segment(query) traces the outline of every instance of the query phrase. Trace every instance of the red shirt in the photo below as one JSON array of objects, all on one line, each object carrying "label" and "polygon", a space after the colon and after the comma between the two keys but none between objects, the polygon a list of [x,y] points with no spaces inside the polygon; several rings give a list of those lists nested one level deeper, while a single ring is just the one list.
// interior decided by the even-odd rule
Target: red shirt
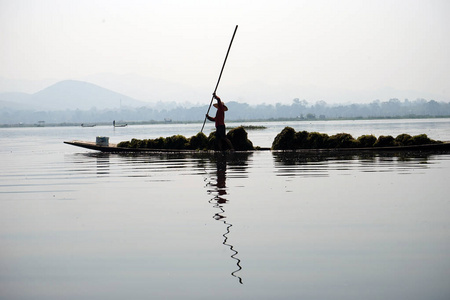
[{"label": "red shirt", "polygon": [[218,101],[218,105],[216,115],[214,119],[215,119],[215,125],[216,127],[220,125],[225,125],[224,119],[225,113],[224,109],[223,104],[219,99]]}]

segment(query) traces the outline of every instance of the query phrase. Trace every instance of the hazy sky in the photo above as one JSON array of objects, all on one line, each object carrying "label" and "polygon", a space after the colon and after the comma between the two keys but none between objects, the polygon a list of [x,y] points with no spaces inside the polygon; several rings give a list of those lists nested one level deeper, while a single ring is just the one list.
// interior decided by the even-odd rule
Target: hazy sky
[{"label": "hazy sky", "polygon": [[376,92],[388,88],[406,92],[398,97],[426,97],[433,94],[438,101],[450,101],[450,0],[431,0],[313,1],[292,0],[224,1],[207,0],[121,1],[114,0],[84,1],[42,0],[38,1],[0,0],[0,77],[11,79],[44,80],[82,79],[97,74],[134,75],[177,83],[185,86],[205,90],[209,96],[216,83],[235,25],[240,25],[218,91],[242,101],[253,101],[264,93],[279,93],[280,97],[343,102],[346,91],[362,98],[376,97]]}]

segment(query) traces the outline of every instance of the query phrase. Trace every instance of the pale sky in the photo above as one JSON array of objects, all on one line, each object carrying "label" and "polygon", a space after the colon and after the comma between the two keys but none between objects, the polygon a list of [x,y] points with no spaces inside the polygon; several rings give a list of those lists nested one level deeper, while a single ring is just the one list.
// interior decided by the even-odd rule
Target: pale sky
[{"label": "pale sky", "polygon": [[[239,26],[218,91],[232,100],[252,102],[290,100],[297,98],[313,101],[324,100],[329,103],[350,101],[365,102],[385,97],[382,91],[390,90],[394,97],[415,99],[433,97],[438,101],[450,102],[450,0],[376,0],[304,1],[300,0],[254,1],[176,0],[152,1],[114,0],[84,1],[42,0],[38,1],[0,0],[0,77],[8,79],[47,80],[84,79],[102,74],[136,76],[161,80],[204,91],[209,96],[216,83],[235,25]],[[120,85],[104,87],[121,92]],[[268,93],[272,98],[263,98]]]}]

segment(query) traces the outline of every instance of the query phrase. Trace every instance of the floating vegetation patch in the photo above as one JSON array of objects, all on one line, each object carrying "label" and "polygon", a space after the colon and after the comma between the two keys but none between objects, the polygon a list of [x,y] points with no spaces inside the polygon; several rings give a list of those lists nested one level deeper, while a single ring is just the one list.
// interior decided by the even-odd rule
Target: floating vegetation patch
[{"label": "floating vegetation patch", "polygon": [[[210,133],[208,137],[203,133],[200,133],[187,139],[184,135],[175,135],[168,137],[161,137],[154,139],[133,139],[130,141],[122,141],[116,146],[123,148],[130,148],[149,149],[156,150],[160,149],[181,150],[218,150],[218,145],[217,147],[215,132]],[[253,150],[254,148],[252,142],[247,137],[247,133],[242,126],[232,129],[227,133],[227,137],[232,143],[234,150],[240,151]]]},{"label": "floating vegetation patch", "polygon": [[396,137],[382,135],[377,138],[373,135],[365,135],[361,136],[356,139],[347,133],[340,133],[330,136],[324,133],[301,131],[296,132],[292,127],[285,127],[275,138],[272,144],[272,149],[277,150],[317,149],[350,148],[381,147],[406,146],[443,143],[440,141],[436,141],[429,138],[424,134],[413,136],[406,134],[401,134]]},{"label": "floating vegetation patch", "polygon": [[259,126],[253,125],[240,125],[242,126],[234,127],[226,127],[231,130],[232,129],[238,128],[241,127],[245,129],[246,130],[263,130],[268,128],[265,126],[260,125],[262,126],[257,125]]}]

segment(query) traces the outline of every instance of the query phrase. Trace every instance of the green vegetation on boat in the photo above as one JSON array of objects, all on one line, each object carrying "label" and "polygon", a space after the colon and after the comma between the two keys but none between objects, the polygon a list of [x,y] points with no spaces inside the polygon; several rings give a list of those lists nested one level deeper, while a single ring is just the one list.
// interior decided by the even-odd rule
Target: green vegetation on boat
[{"label": "green vegetation on boat", "polygon": [[426,134],[422,134],[414,136],[407,134],[400,134],[395,138],[391,136],[380,136],[377,138],[373,135],[363,135],[355,139],[349,133],[340,133],[330,136],[324,133],[301,131],[296,132],[292,127],[285,127],[275,138],[272,144],[272,150],[286,150],[309,149],[323,149],[346,148],[388,147],[432,144],[438,144],[443,142],[430,139]]},{"label": "green vegetation on boat", "polygon": [[[195,150],[218,150],[217,147],[215,132],[212,132],[208,137],[203,133],[201,132],[196,135],[188,138],[182,135],[176,135],[164,138],[164,137],[153,139],[133,139],[130,141],[123,141],[118,143],[117,147],[126,148],[157,149]],[[233,146],[234,150],[241,151],[254,150],[253,144],[247,137],[247,133],[244,128],[241,126],[228,131],[227,136]]]},{"label": "green vegetation on boat", "polygon": [[[413,136],[406,134],[401,134],[396,137],[380,135],[378,138],[373,135],[363,135],[355,139],[349,133],[340,133],[330,136],[325,133],[301,131],[296,132],[292,127],[285,127],[275,138],[272,144],[271,150],[288,150],[311,149],[372,148],[428,145],[431,144],[442,144],[442,142],[430,139],[426,134],[421,134]],[[171,149],[176,150],[218,150],[216,141],[215,132],[211,132],[208,136],[201,132],[196,135],[188,138],[182,135],[174,135],[166,138],[162,137],[154,139],[133,139],[130,141],[122,141],[116,145],[121,148],[161,150]],[[233,146],[234,150],[239,151],[245,151],[259,149],[259,147],[254,147],[252,142],[248,139],[248,135],[243,126],[239,126],[230,130],[227,135]]]}]

